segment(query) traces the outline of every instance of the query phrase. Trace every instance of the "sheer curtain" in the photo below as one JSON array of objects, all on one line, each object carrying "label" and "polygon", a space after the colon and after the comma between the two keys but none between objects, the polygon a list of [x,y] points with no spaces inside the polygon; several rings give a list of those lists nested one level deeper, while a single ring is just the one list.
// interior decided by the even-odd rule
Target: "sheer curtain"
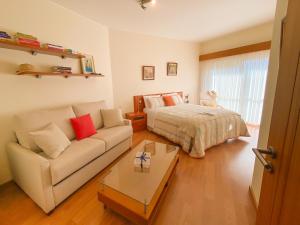
[{"label": "sheer curtain", "polygon": [[258,52],[234,56],[211,60],[200,62],[201,74],[201,91],[214,90],[218,93],[217,100],[218,104],[226,108],[239,113],[247,123],[254,124],[259,124],[261,117],[267,75],[269,60],[269,51],[262,51]]}]

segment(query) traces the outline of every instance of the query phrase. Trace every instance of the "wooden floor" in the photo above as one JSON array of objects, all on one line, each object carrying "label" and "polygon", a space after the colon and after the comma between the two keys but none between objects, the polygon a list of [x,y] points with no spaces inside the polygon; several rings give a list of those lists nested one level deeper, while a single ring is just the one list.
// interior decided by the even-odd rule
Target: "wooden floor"
[{"label": "wooden floor", "polygon": [[[190,157],[185,153],[181,153],[177,172],[172,182],[155,221],[155,225],[254,225],[256,215],[256,211],[249,194],[248,189],[251,179],[254,162],[254,157],[250,148],[256,144],[257,136],[257,129],[251,129],[253,136],[250,138],[242,138],[228,142],[208,150],[204,159],[194,159]],[[65,201],[49,216],[43,213],[43,211],[12,182],[4,185],[0,187],[0,225],[116,225],[131,224],[128,221],[111,211],[104,209],[102,204],[97,199],[97,191],[101,174],[99,174]],[[144,139],[153,140],[163,142],[167,142],[162,138],[147,131],[143,131],[134,134],[134,146]]]}]

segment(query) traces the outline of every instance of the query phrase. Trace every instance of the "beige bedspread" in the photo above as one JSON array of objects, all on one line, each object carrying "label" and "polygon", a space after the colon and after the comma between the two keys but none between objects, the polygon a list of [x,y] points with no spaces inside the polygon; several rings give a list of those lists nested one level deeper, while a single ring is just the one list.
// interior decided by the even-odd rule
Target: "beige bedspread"
[{"label": "beige bedspread", "polygon": [[215,145],[222,143],[227,140],[232,138],[236,138],[240,136],[249,136],[249,134],[245,123],[239,114],[231,111],[219,108],[215,109],[213,108],[190,104],[182,104],[176,106],[158,108],[153,115],[153,122],[152,131],[163,136],[176,143],[180,144],[185,151],[188,152],[191,157],[199,158],[205,156],[205,150]]}]

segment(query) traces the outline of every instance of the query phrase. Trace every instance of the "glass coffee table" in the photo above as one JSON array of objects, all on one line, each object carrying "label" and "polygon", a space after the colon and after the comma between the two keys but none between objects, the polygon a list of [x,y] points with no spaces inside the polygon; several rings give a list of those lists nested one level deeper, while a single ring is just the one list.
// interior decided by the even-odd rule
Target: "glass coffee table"
[{"label": "glass coffee table", "polygon": [[[104,206],[120,214],[132,222],[139,225],[147,225],[152,223],[163,195],[167,191],[168,185],[172,176],[175,172],[176,167],[179,160],[179,147],[172,145],[164,144],[146,140],[144,140],[116,163],[101,180],[100,187],[98,193],[98,199],[105,204]],[[150,166],[149,168],[137,167],[134,164],[137,152],[151,152]]]}]

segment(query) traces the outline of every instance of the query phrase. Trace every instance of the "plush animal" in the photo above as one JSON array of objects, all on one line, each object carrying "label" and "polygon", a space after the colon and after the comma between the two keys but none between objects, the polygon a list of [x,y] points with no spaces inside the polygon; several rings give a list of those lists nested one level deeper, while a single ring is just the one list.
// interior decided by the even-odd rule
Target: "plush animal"
[{"label": "plush animal", "polygon": [[207,91],[203,93],[200,94],[200,105],[205,106],[216,108],[217,106],[217,100],[216,102],[217,97],[217,93],[213,90],[209,91]]}]

